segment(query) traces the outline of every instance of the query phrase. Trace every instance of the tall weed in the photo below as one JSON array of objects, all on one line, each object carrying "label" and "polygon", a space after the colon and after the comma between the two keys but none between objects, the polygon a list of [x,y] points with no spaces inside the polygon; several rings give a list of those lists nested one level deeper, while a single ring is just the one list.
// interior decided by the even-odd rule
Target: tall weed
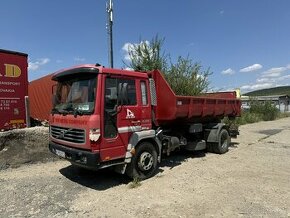
[{"label": "tall weed", "polygon": [[284,117],[285,115],[282,116],[278,109],[269,101],[267,102],[261,102],[254,100],[253,99],[250,103],[250,109],[245,111],[242,111],[241,117],[237,117],[234,121],[229,121],[227,117],[222,121],[226,123],[226,124],[235,125],[237,126],[246,124],[259,122],[262,121],[269,121],[277,119],[281,117]]}]

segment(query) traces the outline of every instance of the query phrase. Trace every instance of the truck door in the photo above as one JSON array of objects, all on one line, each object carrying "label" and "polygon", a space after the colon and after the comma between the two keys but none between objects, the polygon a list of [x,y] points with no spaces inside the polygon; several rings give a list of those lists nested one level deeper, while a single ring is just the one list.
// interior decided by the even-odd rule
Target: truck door
[{"label": "truck door", "polygon": [[[105,89],[104,98],[104,110],[103,114],[104,119],[103,132],[103,139],[101,144],[100,155],[103,161],[107,160],[111,160],[120,158],[124,158],[126,153],[129,139],[132,133],[136,131],[140,131],[141,129],[140,121],[141,111],[140,107],[138,107],[137,99],[136,84],[136,80],[132,78],[123,78],[111,76],[106,76],[104,85]],[[127,95],[126,102],[118,102],[118,87],[123,84],[127,84]]]},{"label": "truck door", "polygon": [[[150,103],[149,103],[151,99],[149,99],[150,95],[148,91],[149,89],[148,90],[149,85],[148,80],[140,80],[139,83],[140,97],[137,98],[140,99],[141,115],[141,126],[142,130],[151,129],[152,127],[152,114],[151,107]],[[137,94],[139,93],[138,91]]]}]

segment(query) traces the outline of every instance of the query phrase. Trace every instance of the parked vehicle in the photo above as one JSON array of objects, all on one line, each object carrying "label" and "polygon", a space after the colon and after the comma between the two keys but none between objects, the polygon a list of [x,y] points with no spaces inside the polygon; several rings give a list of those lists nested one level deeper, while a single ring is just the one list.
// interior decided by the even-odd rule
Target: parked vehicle
[{"label": "parked vehicle", "polygon": [[98,65],[82,65],[55,73],[52,79],[58,83],[54,88],[54,100],[52,112],[50,116],[50,138],[49,147],[52,152],[78,166],[93,169],[100,169],[108,167],[114,167],[116,171],[127,174],[131,178],[145,179],[154,175],[163,155],[168,155],[177,148],[181,148],[191,151],[202,150],[206,149],[212,152],[220,154],[226,153],[230,144],[231,136],[236,136],[239,131],[233,131],[221,121],[224,117],[234,118],[240,115],[241,102],[236,97],[236,93],[218,93],[202,96],[179,96],[175,94],[159,71],[145,72],[139,72],[106,68]]},{"label": "parked vehicle", "polygon": [[27,69],[28,65],[27,60],[28,55],[23,53],[5,50],[0,49],[0,131],[7,130],[17,128],[21,128],[26,127],[27,122],[26,118],[27,116],[27,112],[25,108],[25,98],[28,94],[28,82]]}]

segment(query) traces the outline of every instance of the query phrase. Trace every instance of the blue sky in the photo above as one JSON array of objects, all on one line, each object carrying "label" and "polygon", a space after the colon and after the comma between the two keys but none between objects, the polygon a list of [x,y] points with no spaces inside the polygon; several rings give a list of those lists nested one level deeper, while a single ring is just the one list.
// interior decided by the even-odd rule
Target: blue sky
[{"label": "blue sky", "polygon": [[[124,67],[123,61],[126,56],[126,51],[123,46],[127,43],[138,43],[142,40],[149,40],[157,34],[161,37],[165,37],[164,49],[174,59],[180,55],[185,56],[189,55],[193,60],[201,63],[205,68],[209,67],[213,73],[210,79],[213,90],[227,90],[239,87],[245,92],[257,89],[286,85],[290,85],[290,0],[221,0],[217,1],[209,0],[182,0],[178,1],[160,0],[114,0],[114,64],[116,68]],[[0,7],[0,48],[24,52],[29,54],[29,81],[36,79],[63,68],[84,63],[100,63],[108,67],[106,19],[105,6],[107,0],[88,0],[82,1],[60,0],[28,0],[24,1],[14,0],[1,0]]]}]

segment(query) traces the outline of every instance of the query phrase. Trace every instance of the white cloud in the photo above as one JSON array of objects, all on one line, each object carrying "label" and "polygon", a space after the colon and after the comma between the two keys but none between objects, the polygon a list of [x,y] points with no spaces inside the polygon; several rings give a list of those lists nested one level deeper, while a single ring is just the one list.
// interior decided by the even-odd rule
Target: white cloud
[{"label": "white cloud", "polygon": [[240,87],[241,90],[245,91],[249,91],[261,89],[270,88],[276,86],[272,83],[262,83],[258,84],[246,85]]},{"label": "white cloud", "polygon": [[290,82],[290,72],[286,73],[287,70],[288,72],[290,68],[290,64],[285,67],[276,67],[268,69],[268,70],[261,73],[259,78],[256,79],[256,83],[255,83],[244,85],[240,88],[244,91],[242,92],[249,91],[250,91],[262,89],[288,85]]},{"label": "white cloud", "polygon": [[286,75],[285,75],[281,77],[277,78],[277,81],[284,81],[288,79],[290,79],[290,74]]},{"label": "white cloud", "polygon": [[133,45],[132,43],[125,43],[122,48],[122,49],[124,52],[124,58],[126,61],[130,61],[129,50],[130,49],[134,46]]},{"label": "white cloud", "polygon": [[288,70],[289,69],[288,66],[286,67],[279,67],[271,68],[266,71],[262,73],[261,77],[264,78],[270,78],[277,79],[281,78],[281,74]]},{"label": "white cloud", "polygon": [[259,78],[255,81],[258,83],[266,83],[271,81],[272,83],[273,81],[273,79],[267,78]]},{"label": "white cloud", "polygon": [[263,78],[259,78],[255,81],[257,82],[256,84],[252,84],[241,86],[241,90],[246,91],[250,91],[262,89],[275,87],[282,86],[287,86],[290,82],[290,74],[287,75],[279,77],[275,77],[271,78],[267,77]]},{"label": "white cloud", "polygon": [[[290,74],[282,76],[277,77],[273,77],[274,75],[275,74],[270,74],[273,76],[271,77],[265,77],[261,76],[263,77],[257,79],[256,82],[257,84],[256,85],[260,84],[264,84],[268,83],[273,84],[274,87],[279,86],[283,86],[279,83],[284,82],[282,83],[286,83],[288,84],[283,84],[285,85],[289,84],[286,82],[290,82]],[[254,86],[253,84],[252,86]]]},{"label": "white cloud", "polygon": [[263,74],[262,77],[266,78],[270,78],[268,77],[272,78],[276,78],[281,76],[281,72],[275,72],[271,73]]},{"label": "white cloud", "polygon": [[260,64],[253,64],[253,65],[240,69],[240,72],[250,72],[258,70],[262,68],[263,66]]},{"label": "white cloud", "polygon": [[287,67],[275,67],[277,68],[272,68],[262,73],[262,77],[280,77],[282,73],[286,71],[287,69]]},{"label": "white cloud", "polygon": [[221,74],[226,75],[231,75],[235,74],[235,71],[230,68],[227,69],[222,71]]},{"label": "white cloud", "polygon": [[83,62],[87,59],[79,57],[75,57],[74,60],[76,62]]},{"label": "white cloud", "polygon": [[242,90],[250,90],[251,86],[252,85],[244,85],[239,88]]},{"label": "white cloud", "polygon": [[34,62],[30,61],[29,60],[28,66],[28,70],[33,71],[34,71],[38,70],[41,66],[45,65],[50,62],[50,59],[48,58],[43,58],[39,59],[36,59],[38,60]]}]

